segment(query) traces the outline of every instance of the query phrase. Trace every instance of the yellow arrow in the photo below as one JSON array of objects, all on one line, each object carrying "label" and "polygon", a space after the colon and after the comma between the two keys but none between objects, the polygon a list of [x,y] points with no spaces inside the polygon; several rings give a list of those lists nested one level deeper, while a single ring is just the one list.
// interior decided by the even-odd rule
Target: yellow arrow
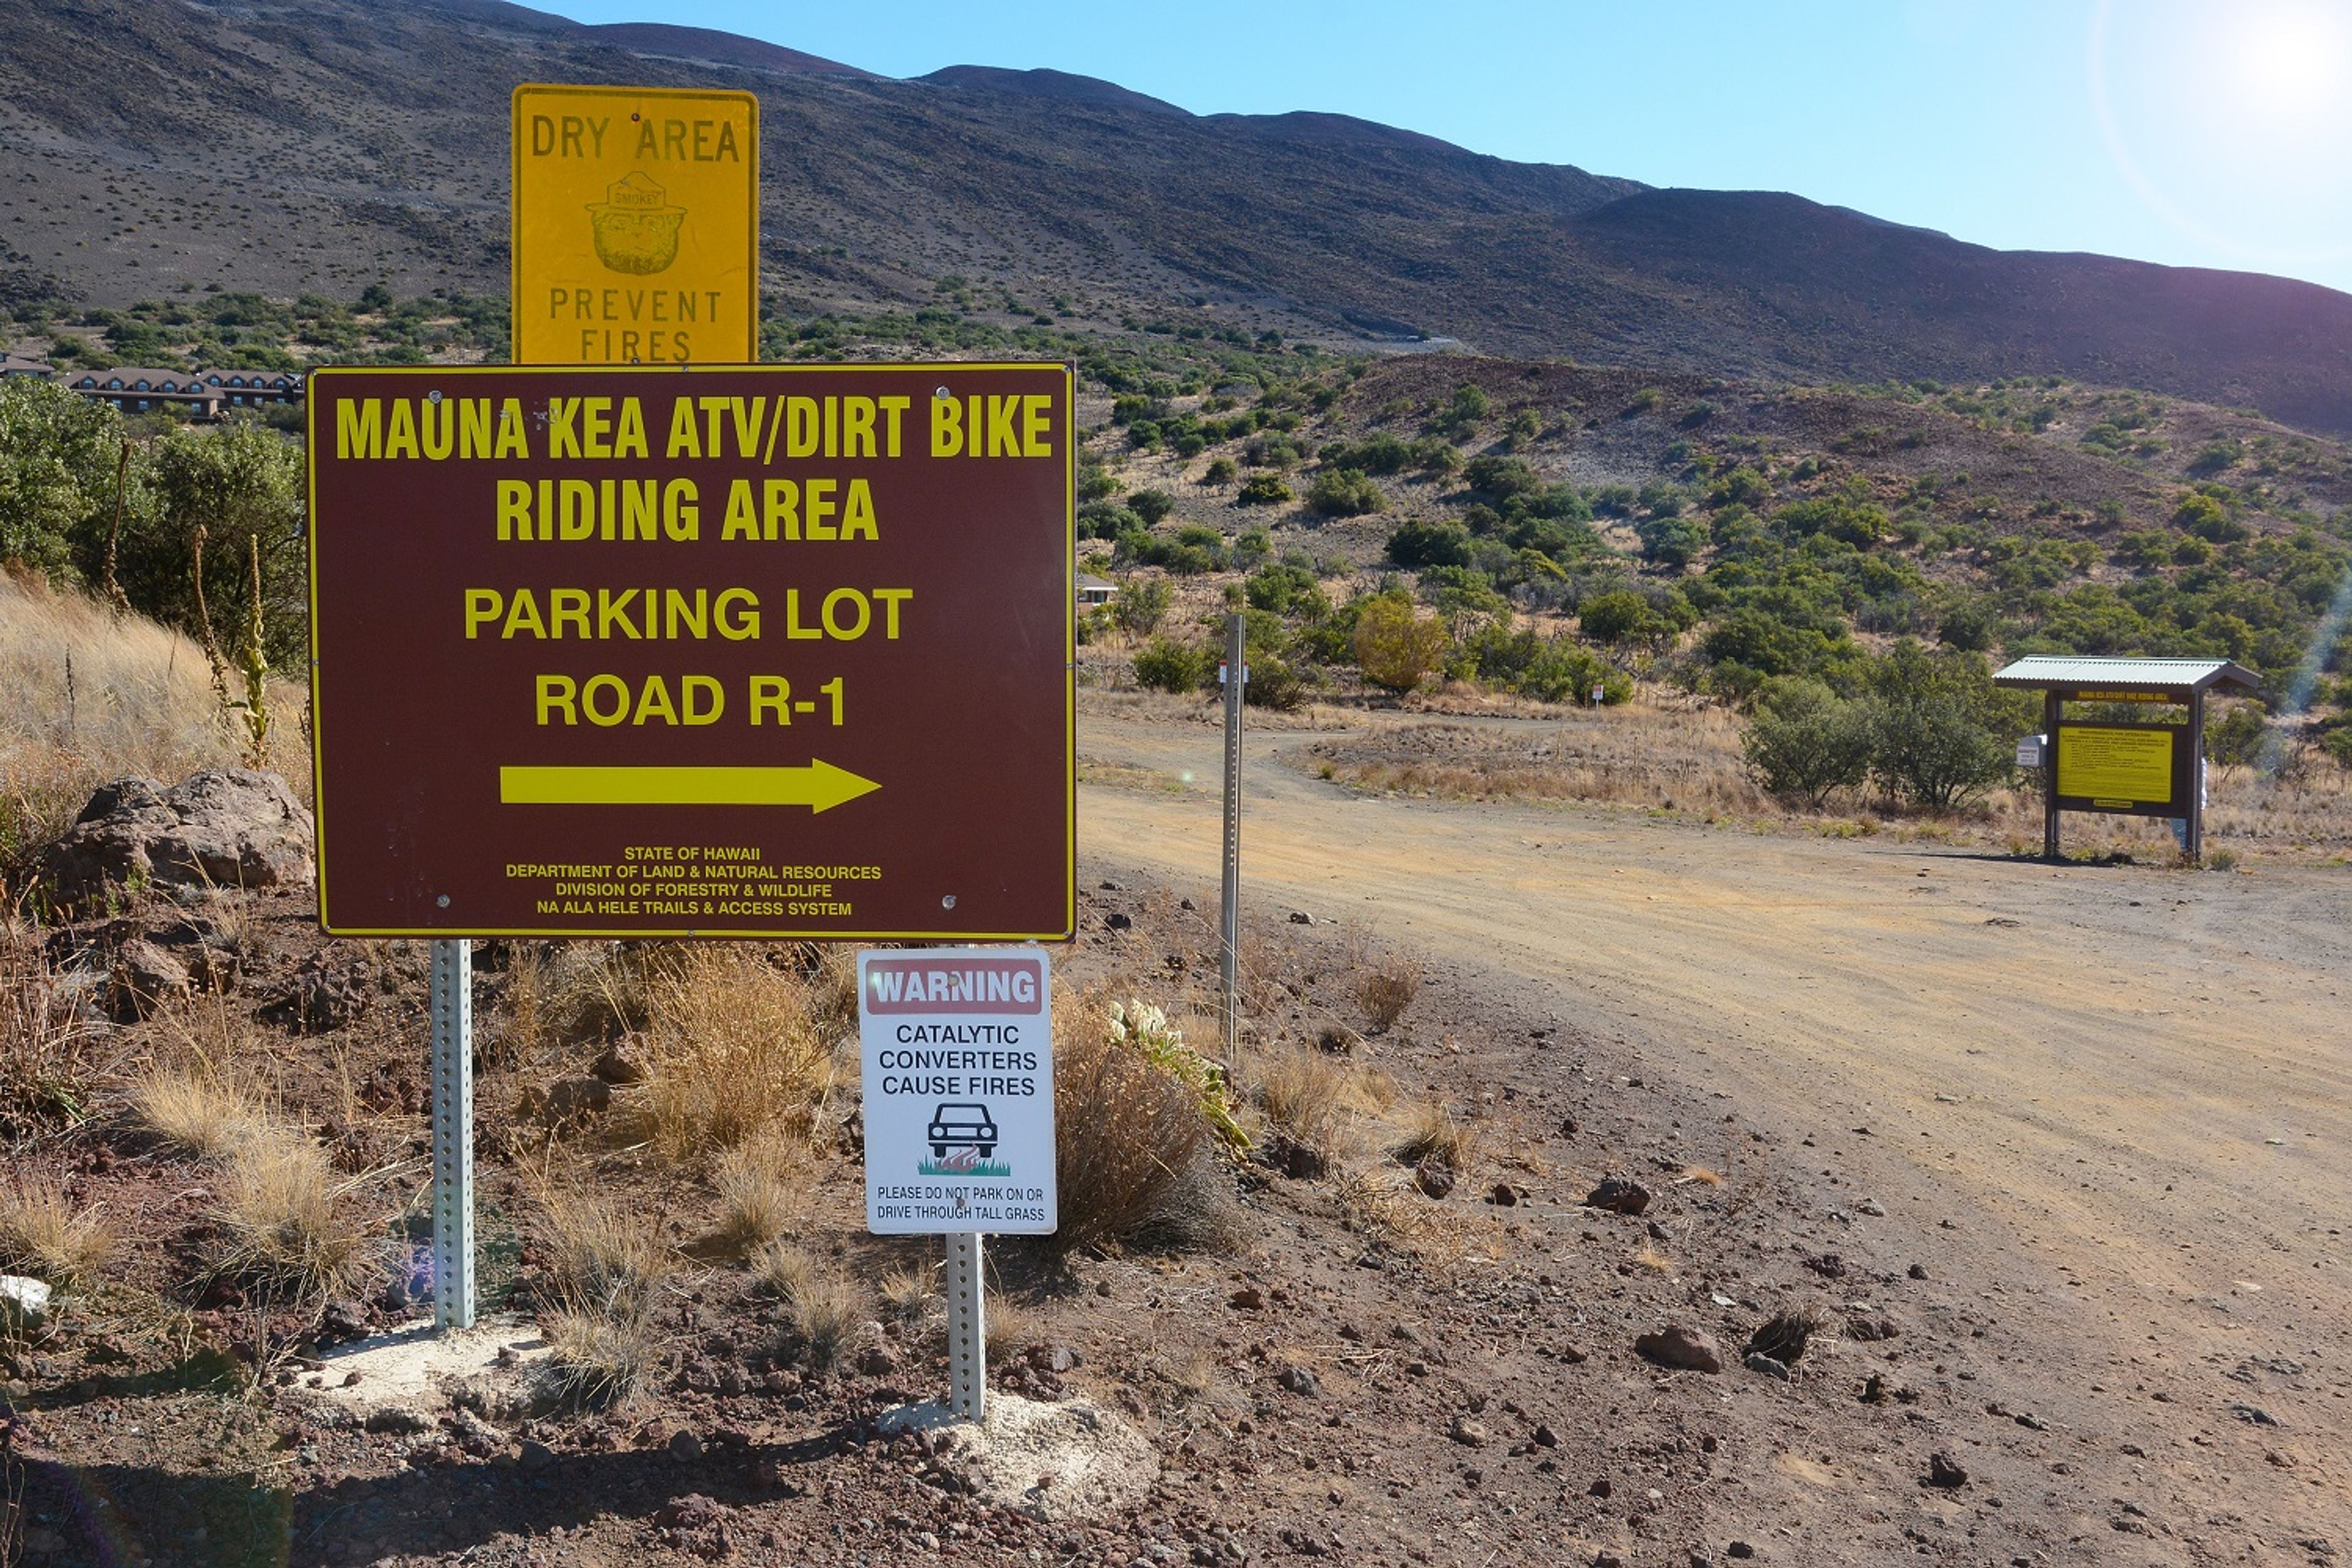
[{"label": "yellow arrow", "polygon": [[499,769],[502,804],[560,805],[806,805],[817,814],[880,788],[877,782],[814,758],[804,766],[504,766]]}]

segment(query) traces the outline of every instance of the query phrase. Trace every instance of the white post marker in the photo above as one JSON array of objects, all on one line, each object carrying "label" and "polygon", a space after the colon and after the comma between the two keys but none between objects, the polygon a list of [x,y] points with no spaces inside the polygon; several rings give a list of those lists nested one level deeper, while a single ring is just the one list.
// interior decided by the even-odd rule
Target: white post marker
[{"label": "white post marker", "polygon": [[965,1419],[982,1420],[985,1405],[984,1303],[981,1237],[984,1234],[1049,1234],[1058,1226],[1048,955],[1039,948],[927,948],[861,952],[858,966],[868,1230],[877,1234],[940,1234],[948,1237],[946,1281],[953,1409]]}]

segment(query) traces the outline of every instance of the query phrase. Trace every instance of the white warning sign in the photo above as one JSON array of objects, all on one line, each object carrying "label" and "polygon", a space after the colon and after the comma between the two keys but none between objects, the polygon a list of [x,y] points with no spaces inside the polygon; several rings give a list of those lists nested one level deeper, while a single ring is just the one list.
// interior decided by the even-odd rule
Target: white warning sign
[{"label": "white warning sign", "polygon": [[1042,950],[999,948],[882,951],[860,953],[858,976],[863,1065],[863,1107],[869,1230],[878,1234],[1046,1234],[1057,1228],[1048,958]]}]

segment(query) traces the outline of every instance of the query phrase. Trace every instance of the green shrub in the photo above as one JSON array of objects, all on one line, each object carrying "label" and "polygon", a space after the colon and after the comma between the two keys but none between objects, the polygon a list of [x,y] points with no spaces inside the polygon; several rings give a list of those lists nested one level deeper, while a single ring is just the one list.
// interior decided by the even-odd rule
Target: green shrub
[{"label": "green shrub", "polygon": [[1466,566],[1470,561],[1470,537],[1460,526],[1449,523],[1431,523],[1417,521],[1405,522],[1392,532],[1387,543],[1388,557],[1399,566],[1412,569],[1433,566]]},{"label": "green shrub", "polygon": [[1360,470],[1349,468],[1326,468],[1318,474],[1308,492],[1307,502],[1311,509],[1321,515],[1338,517],[1364,515],[1384,510],[1388,500],[1377,482]]},{"label": "green shrub", "polygon": [[1241,505],[1286,503],[1294,499],[1294,493],[1288,484],[1275,474],[1258,474],[1251,477],[1241,484],[1236,499]]},{"label": "green shrub", "polygon": [[1279,614],[1297,613],[1318,614],[1327,607],[1315,573],[1296,563],[1268,564],[1253,573],[1244,584],[1245,597],[1252,607]]},{"label": "green shrub", "polygon": [[1763,789],[1785,802],[1819,809],[1832,792],[1859,786],[1870,773],[1875,740],[1874,718],[1867,703],[1841,698],[1819,681],[1801,679],[1776,682],[1768,687],[1742,740],[1747,766]]},{"label": "green shrub", "polygon": [[1136,491],[1128,497],[1126,506],[1148,527],[1155,526],[1174,511],[1174,498],[1156,489]]},{"label": "green shrub", "polygon": [[1681,567],[1686,566],[1698,558],[1709,542],[1709,528],[1705,519],[1667,514],[1652,516],[1634,525],[1645,557],[1660,563]]},{"label": "green shrub", "polygon": [[1203,473],[1201,481],[1203,485],[1219,486],[1232,483],[1237,476],[1237,467],[1231,458],[1221,457],[1210,462]]},{"label": "green shrub", "polygon": [[1957,650],[1930,651],[1906,637],[1871,668],[1870,684],[1874,701],[1871,770],[1886,789],[1915,804],[1945,810],[2009,778],[2012,771],[2014,733],[2028,722],[2027,702],[1993,687],[1983,656]]},{"label": "green shrub", "polygon": [[1643,595],[1630,590],[1621,590],[1599,595],[1583,602],[1579,608],[1580,627],[1585,636],[1606,645],[1637,641],[1651,642],[1671,636],[1676,628]]},{"label": "green shrub", "polygon": [[1173,595],[1171,586],[1163,581],[1136,580],[1127,583],[1108,607],[1112,621],[1130,637],[1147,637],[1156,631],[1163,619]]},{"label": "green shrub", "polygon": [[1465,465],[1464,456],[1457,447],[1441,437],[1432,437],[1413,443],[1411,449],[1412,466],[1419,470],[1439,476],[1446,476],[1460,472]]},{"label": "green shrub", "polygon": [[2247,701],[2234,704],[2216,718],[2209,718],[2204,731],[2207,753],[2212,762],[2226,765],[2252,765],[2258,763],[2268,733],[2263,706],[2258,702]]},{"label": "green shrub", "polygon": [[1416,449],[1391,433],[1379,432],[1353,445],[1340,440],[1325,445],[1318,457],[1326,468],[1353,469],[1364,474],[1388,475],[1399,472],[1414,459]]},{"label": "green shrub", "polygon": [[1356,616],[1352,642],[1356,660],[1368,681],[1401,694],[1412,689],[1441,664],[1446,644],[1445,629],[1436,616],[1418,615],[1411,602],[1401,595],[1382,595],[1362,604]]},{"label": "green shrub", "polygon": [[1158,637],[1134,655],[1133,670],[1139,685],[1176,694],[1199,690],[1213,679],[1218,658],[1216,650],[1204,645],[1189,645]]},{"label": "green shrub", "polygon": [[1528,463],[1519,458],[1488,455],[1469,460],[1464,471],[1465,479],[1473,490],[1499,503],[1514,497],[1539,495],[1546,488],[1543,479]]}]

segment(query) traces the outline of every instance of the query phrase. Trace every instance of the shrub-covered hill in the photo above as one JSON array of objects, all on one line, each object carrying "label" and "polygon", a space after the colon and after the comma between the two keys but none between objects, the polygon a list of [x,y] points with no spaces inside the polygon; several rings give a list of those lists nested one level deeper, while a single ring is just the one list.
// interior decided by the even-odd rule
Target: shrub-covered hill
[{"label": "shrub-covered hill", "polygon": [[1439,356],[1360,364],[1309,386],[1192,399],[1122,398],[1096,448],[1118,471],[1097,485],[1155,488],[1173,503],[1149,520],[1105,495],[1081,525],[1115,541],[1112,563],[1215,564],[1183,550],[1184,530],[1220,525],[1243,546],[1225,564],[1249,564],[1252,521],[1266,529],[1262,553],[1399,571],[1461,637],[1465,615],[1565,626],[1614,664],[1740,698],[1771,677],[1848,675],[1867,648],[1906,636],[1969,651],[2174,654],[2231,658],[2262,672],[2274,698],[2285,688],[2352,565],[2352,461],[2346,449],[2242,412],[2042,377],[1972,386],[1792,387],[1558,364]]}]

